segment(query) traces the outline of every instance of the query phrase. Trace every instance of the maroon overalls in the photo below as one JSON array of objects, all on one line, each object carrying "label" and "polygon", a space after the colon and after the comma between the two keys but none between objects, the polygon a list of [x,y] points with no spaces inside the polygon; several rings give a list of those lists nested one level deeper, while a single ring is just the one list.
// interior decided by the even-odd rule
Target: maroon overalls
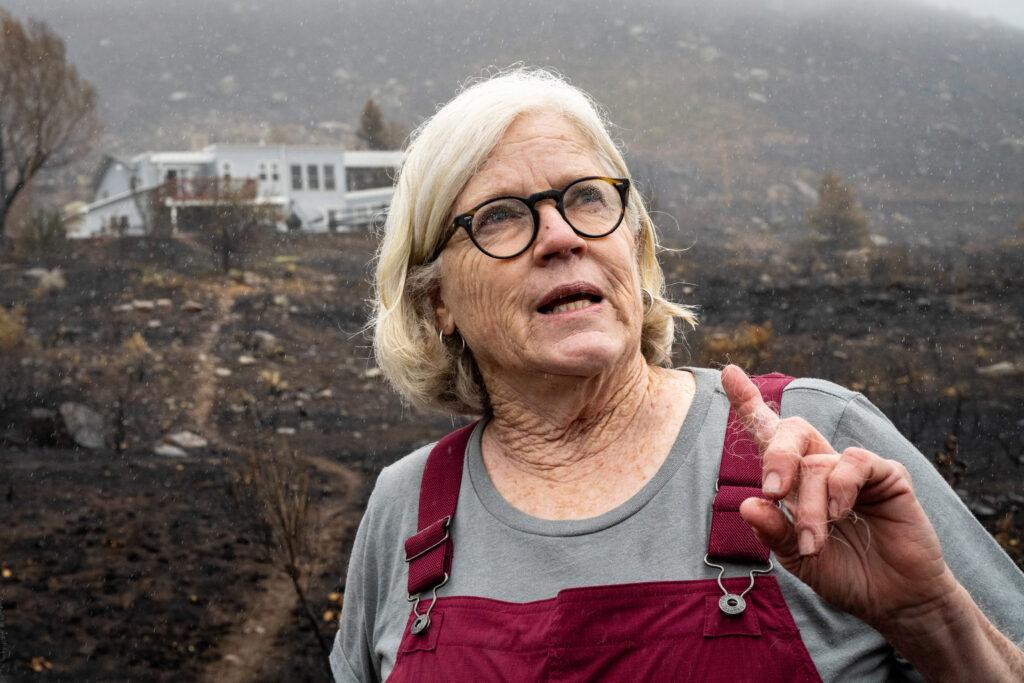
[{"label": "maroon overalls", "polygon": [[[657,582],[573,588],[560,591],[555,598],[517,604],[479,597],[437,596],[437,590],[446,583],[454,549],[450,531],[460,488],[465,450],[473,425],[458,430],[440,440],[429,455],[422,479],[418,515],[418,532],[404,543],[409,570],[408,591],[414,603],[389,681],[683,681],[821,681],[773,576],[760,576],[754,588],[754,572],[769,570],[769,552],[740,517],[738,507],[745,498],[761,495],[761,466],[757,447],[730,411],[712,516],[707,563],[726,560],[756,565],[749,576],[725,579]],[[774,374],[753,378],[768,404],[778,409],[783,388],[792,378]]]}]

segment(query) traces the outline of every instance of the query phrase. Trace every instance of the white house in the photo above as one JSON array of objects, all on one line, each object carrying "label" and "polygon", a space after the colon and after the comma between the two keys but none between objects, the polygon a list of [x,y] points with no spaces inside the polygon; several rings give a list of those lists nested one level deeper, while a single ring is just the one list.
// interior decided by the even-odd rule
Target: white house
[{"label": "white house", "polygon": [[188,230],[198,212],[228,200],[269,207],[279,228],[315,231],[345,230],[366,224],[387,210],[394,189],[389,186],[348,191],[348,177],[362,169],[395,169],[402,163],[401,151],[347,151],[339,146],[293,145],[259,145],[211,145],[199,152],[146,152],[126,161],[107,156],[94,176],[95,199],[68,217],[69,237],[90,237],[103,234],[140,235],[150,232]]}]

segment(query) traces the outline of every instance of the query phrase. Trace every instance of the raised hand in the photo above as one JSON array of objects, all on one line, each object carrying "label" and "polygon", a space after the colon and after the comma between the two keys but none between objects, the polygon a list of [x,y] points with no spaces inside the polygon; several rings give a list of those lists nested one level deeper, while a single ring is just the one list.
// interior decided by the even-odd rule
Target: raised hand
[{"label": "raised hand", "polygon": [[938,537],[915,496],[908,471],[900,462],[886,459],[863,448],[849,448],[838,454],[823,436],[801,417],[782,419],[764,403],[757,388],[740,368],[728,365],[722,372],[722,386],[740,419],[758,445],[763,457],[763,492],[774,501],[782,501],[791,514],[791,522],[777,504],[757,498],[747,499],[740,508],[741,515],[787,570],[801,579],[831,604],[858,617],[884,632],[901,620],[948,599],[960,587],[943,559]]}]

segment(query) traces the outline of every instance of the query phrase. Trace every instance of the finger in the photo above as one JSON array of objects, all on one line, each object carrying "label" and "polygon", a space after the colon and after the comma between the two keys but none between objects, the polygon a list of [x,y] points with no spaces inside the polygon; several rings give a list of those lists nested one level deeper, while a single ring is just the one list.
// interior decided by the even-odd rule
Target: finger
[{"label": "finger", "polygon": [[759,449],[763,450],[775,433],[780,420],[777,414],[765,404],[759,390],[742,369],[734,365],[728,365],[722,370],[721,377],[722,386],[741,423],[758,444]]},{"label": "finger", "polygon": [[775,435],[765,447],[762,458],[763,483],[762,488],[764,494],[774,499],[782,498],[789,494],[798,480],[802,458],[809,453],[836,454],[831,444],[811,425],[802,418],[796,417],[784,419],[780,422]]},{"label": "finger", "polygon": [[869,504],[912,490],[912,486],[909,473],[901,463],[883,458],[877,454],[862,448],[852,447],[844,450],[829,480],[830,513],[833,519],[839,519],[848,515],[856,504]]},{"label": "finger", "polygon": [[776,556],[785,566],[789,566],[800,557],[795,529],[778,507],[770,502],[760,498],[747,498],[740,506],[740,513],[745,522],[750,525],[760,540],[774,552]]},{"label": "finger", "polygon": [[849,514],[856,502],[862,488],[872,475],[872,460],[879,457],[870,452],[859,448],[847,448],[842,454],[838,462],[829,477],[828,485],[829,507],[830,517],[834,520],[843,519]]},{"label": "finger", "polygon": [[795,518],[795,523],[799,553],[803,556],[813,555],[819,552],[827,537],[828,513],[828,489],[829,477],[839,459],[835,454],[811,454],[802,458],[800,468],[799,496]]}]

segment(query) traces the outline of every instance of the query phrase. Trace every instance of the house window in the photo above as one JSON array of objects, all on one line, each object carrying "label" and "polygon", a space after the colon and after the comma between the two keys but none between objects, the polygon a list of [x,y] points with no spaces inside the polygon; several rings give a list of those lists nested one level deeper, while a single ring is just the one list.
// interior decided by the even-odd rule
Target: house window
[{"label": "house window", "polygon": [[259,180],[264,182],[268,180],[267,172],[266,163],[259,163]]},{"label": "house window", "polygon": [[274,162],[271,166],[271,175],[272,181],[276,183],[280,180],[278,165]]},{"label": "house window", "polygon": [[293,190],[303,190],[302,171],[301,165],[291,165],[290,169],[291,173],[291,186]]},{"label": "house window", "polygon": [[307,166],[307,175],[308,189],[313,190],[319,190],[319,184],[318,165],[311,164]]},{"label": "house window", "polygon": [[231,164],[228,162],[224,162],[222,165],[222,174],[225,179],[230,179],[231,175]]},{"label": "house window", "polygon": [[333,191],[336,189],[335,174],[335,169],[334,165],[324,165],[324,189],[328,191]]}]

